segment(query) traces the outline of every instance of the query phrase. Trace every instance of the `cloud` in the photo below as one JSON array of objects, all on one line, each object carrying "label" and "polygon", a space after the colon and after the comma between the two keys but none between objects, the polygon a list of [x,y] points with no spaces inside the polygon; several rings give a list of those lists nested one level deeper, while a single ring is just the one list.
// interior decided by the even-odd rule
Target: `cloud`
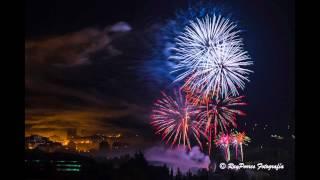
[{"label": "cloud", "polygon": [[87,64],[91,62],[91,56],[100,51],[104,51],[104,53],[108,53],[109,56],[115,56],[121,54],[121,52],[113,47],[111,43],[113,39],[112,35],[109,34],[109,32],[127,32],[131,30],[131,26],[124,22],[120,22],[110,27],[106,27],[105,29],[91,28],[86,28],[77,32],[68,33],[63,35],[59,35],[48,37],[39,40],[27,40],[25,44],[26,56],[26,64],[49,65],[70,66]]},{"label": "cloud", "polygon": [[[109,30],[115,26],[108,26],[103,29],[95,28],[87,28],[74,32],[62,35],[48,36],[38,39],[26,40],[25,45],[25,84],[28,100],[37,99],[29,104],[38,103],[40,98],[45,100],[39,102],[47,104],[48,100],[57,102],[59,97],[66,99],[66,97],[72,97],[80,99],[83,101],[95,104],[103,104],[103,99],[99,98],[93,93],[84,88],[89,81],[96,80],[89,77],[93,72],[94,69],[89,69],[92,67],[83,68],[83,65],[89,65],[98,60],[104,60],[118,56],[122,54],[120,50],[115,48],[112,44],[115,34],[110,35]],[[102,57],[97,57],[100,53]],[[37,95],[36,96],[30,96],[30,94]],[[126,26],[130,27],[127,23]]]},{"label": "cloud", "polygon": [[107,34],[100,30],[92,28],[88,28],[78,32],[57,36],[50,37],[42,40],[34,40],[26,41],[25,49],[26,49],[26,64],[36,63],[38,65],[44,64],[49,65],[79,65],[83,64],[90,63],[90,54],[100,50],[110,43],[111,39]]},{"label": "cloud", "polygon": [[192,148],[188,153],[186,149],[182,147],[178,147],[174,149],[166,148],[162,146],[156,146],[146,150],[145,155],[146,159],[151,163],[155,165],[161,165],[165,164],[171,168],[173,169],[174,173],[176,173],[178,168],[183,173],[185,173],[189,171],[189,170],[194,173],[198,170],[201,169],[208,169],[210,164],[210,158],[206,155],[201,152],[199,147],[197,146],[192,147]]},{"label": "cloud", "polygon": [[127,32],[132,30],[132,29],[128,23],[124,22],[120,22],[115,24],[110,28],[111,33],[112,32]]},{"label": "cloud", "polygon": [[[112,44],[115,35],[110,35],[109,31],[112,27],[107,26],[105,29],[93,28],[87,28],[74,32],[62,35],[48,36],[38,39],[28,39],[25,43],[25,84],[28,100],[35,99],[32,103],[37,103],[39,99],[45,98],[41,102],[56,101],[55,98],[62,98],[71,97],[78,98],[91,104],[103,104],[103,100],[90,90],[84,88],[97,85],[87,86],[91,81],[95,82],[96,79],[89,77],[93,74],[100,75],[101,71],[94,72],[95,69],[90,66],[82,66],[85,65],[89,65],[98,60],[104,60],[118,56],[123,52],[115,48]],[[99,56],[101,53],[103,57]]]}]

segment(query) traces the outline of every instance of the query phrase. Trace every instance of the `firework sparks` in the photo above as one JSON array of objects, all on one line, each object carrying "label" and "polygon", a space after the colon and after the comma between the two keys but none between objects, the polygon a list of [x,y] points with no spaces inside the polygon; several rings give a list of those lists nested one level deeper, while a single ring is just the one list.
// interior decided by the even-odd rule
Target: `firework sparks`
[{"label": "firework sparks", "polygon": [[247,145],[251,140],[248,136],[246,136],[245,132],[240,133],[238,132],[234,132],[236,133],[232,133],[232,143],[236,150],[236,159],[238,159],[238,147],[240,147],[241,159],[242,162],[243,160],[243,145]]},{"label": "firework sparks", "polygon": [[236,121],[236,115],[241,115],[242,116],[246,114],[242,111],[234,108],[236,106],[242,106],[247,104],[241,101],[244,97],[245,96],[233,97],[229,96],[224,99],[220,100],[221,99],[215,99],[207,100],[206,104],[200,106],[200,107],[203,111],[202,110],[199,114],[200,123],[205,125],[205,129],[207,130],[211,127],[213,127],[213,130],[216,136],[219,131],[226,132],[228,127],[233,126],[231,127],[235,127],[237,126]]},{"label": "firework sparks", "polygon": [[162,140],[166,139],[166,143],[171,142],[171,145],[178,144],[182,144],[190,149],[191,147],[189,135],[193,136],[200,146],[202,147],[199,137],[203,133],[200,131],[199,124],[194,118],[199,112],[197,108],[188,102],[186,100],[181,91],[174,91],[175,98],[171,97],[162,92],[163,98],[157,101],[154,105],[153,114],[152,112],[151,119],[152,119],[151,124],[156,128],[156,134],[162,134]]},{"label": "firework sparks", "polygon": [[221,99],[212,99],[210,100],[208,99],[204,101],[205,103],[201,105],[199,105],[199,109],[201,109],[201,111],[198,115],[198,120],[203,132],[205,132],[208,139],[209,144],[208,149],[210,155],[211,150],[212,134],[213,131],[214,133],[214,137],[216,137],[218,133],[218,132],[227,133],[228,129],[228,127],[237,127],[236,120],[237,115],[241,115],[242,116],[246,114],[242,111],[234,108],[237,106],[242,106],[247,104],[241,101],[244,96],[234,97],[229,96],[224,99],[220,100]]},{"label": "firework sparks", "polygon": [[222,134],[218,136],[218,137],[215,141],[216,146],[223,149],[224,151],[225,159],[227,162],[230,161],[230,148],[229,148],[231,140],[232,139],[230,135],[226,134]]},{"label": "firework sparks", "polygon": [[204,19],[190,22],[190,25],[186,27],[184,32],[176,38],[176,46],[174,49],[175,54],[169,58],[177,61],[173,72],[179,72],[179,73],[175,81],[185,80],[183,87],[188,87],[193,92],[200,91],[202,96],[205,97],[216,94],[220,95],[224,97],[231,93],[234,96],[239,95],[238,88],[244,89],[245,85],[245,81],[249,81],[248,77],[247,77],[251,70],[245,69],[245,67],[252,64],[252,61],[248,61],[250,58],[247,53],[242,47],[243,43],[241,38],[239,38],[239,31],[236,30],[237,25],[229,21],[229,19],[214,15],[211,19],[208,15]]}]

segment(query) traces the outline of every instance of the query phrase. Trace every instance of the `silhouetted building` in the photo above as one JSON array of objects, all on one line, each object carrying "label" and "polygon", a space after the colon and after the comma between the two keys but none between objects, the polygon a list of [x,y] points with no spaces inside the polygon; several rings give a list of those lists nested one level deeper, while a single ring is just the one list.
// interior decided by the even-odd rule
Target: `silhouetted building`
[{"label": "silhouetted building", "polygon": [[49,141],[49,138],[37,135],[32,135],[25,138],[25,140],[26,143],[38,143],[40,144],[45,143]]},{"label": "silhouetted building", "polygon": [[41,144],[36,147],[36,149],[46,152],[50,152],[50,153],[58,151],[63,150],[63,147],[61,143],[55,142],[50,142],[42,144]]},{"label": "silhouetted building", "polygon": [[110,149],[111,148],[110,144],[106,141],[102,141],[99,145],[99,150],[102,151],[106,151]]},{"label": "silhouetted building", "polygon": [[127,143],[117,141],[112,144],[112,149],[117,149],[128,148],[129,144]]},{"label": "silhouetted building", "polygon": [[51,142],[47,137],[45,137],[37,135],[32,135],[25,138],[25,148],[28,149],[34,149],[38,147],[40,145],[45,144]]},{"label": "silhouetted building", "polygon": [[76,145],[72,140],[70,141],[69,141],[68,145],[65,147],[70,151],[76,151]]}]

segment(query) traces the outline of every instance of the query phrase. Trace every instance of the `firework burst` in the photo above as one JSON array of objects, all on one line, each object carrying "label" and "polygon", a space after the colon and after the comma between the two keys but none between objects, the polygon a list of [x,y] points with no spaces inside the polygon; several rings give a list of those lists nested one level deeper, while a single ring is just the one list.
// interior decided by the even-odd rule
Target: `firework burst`
[{"label": "firework burst", "polygon": [[176,90],[174,93],[175,97],[171,97],[162,92],[163,98],[158,100],[154,105],[154,109],[153,109],[151,117],[152,121],[151,120],[151,125],[155,127],[156,131],[156,134],[162,134],[162,140],[166,140],[166,144],[167,143],[171,142],[171,145],[180,144],[186,146],[191,150],[191,145],[189,136],[193,136],[200,146],[201,148],[202,146],[199,138],[202,133],[200,129],[199,123],[193,118],[201,111],[187,101],[181,91]]},{"label": "firework burst", "polygon": [[210,153],[211,150],[212,134],[214,131],[214,137],[216,137],[218,133],[218,132],[227,133],[229,127],[237,127],[236,119],[237,115],[238,115],[242,116],[246,114],[240,110],[234,108],[237,106],[242,106],[247,104],[241,101],[244,96],[235,97],[229,96],[224,99],[220,100],[221,99],[209,99],[205,100],[204,99],[205,103],[201,105],[199,105],[200,112],[198,115],[198,123],[201,125],[202,131],[206,133],[206,137],[208,138],[209,144],[208,148]]},{"label": "firework burst", "polygon": [[231,139],[232,139],[230,135],[221,133],[215,141],[216,146],[222,149],[223,149],[225,157],[225,160],[228,162],[230,159],[230,150],[229,145],[230,147]]},{"label": "firework burst", "polygon": [[238,88],[244,89],[245,81],[249,81],[247,76],[251,71],[244,68],[247,66],[252,64],[252,61],[248,61],[250,58],[247,53],[242,47],[243,43],[241,38],[239,38],[239,31],[236,30],[237,25],[224,18],[214,15],[212,19],[208,15],[201,20],[191,21],[189,26],[187,26],[182,34],[176,38],[176,46],[174,49],[173,47],[174,55],[169,57],[177,62],[173,72],[179,73],[175,81],[184,81],[183,87],[188,87],[193,92],[200,91],[201,96],[206,97],[217,94],[220,96],[225,97],[230,93],[234,96],[239,95]]},{"label": "firework burst", "polygon": [[215,135],[216,136],[219,131],[226,132],[228,127],[233,126],[231,127],[235,127],[237,126],[236,121],[237,114],[238,115],[242,116],[246,114],[240,110],[234,108],[237,106],[242,106],[247,104],[241,100],[245,97],[244,96],[234,97],[230,96],[220,100],[222,99],[207,99],[206,104],[202,104],[199,108],[203,110],[198,115],[200,123],[205,126],[206,131],[207,130],[211,127],[212,127]]},{"label": "firework burst", "polygon": [[236,153],[236,159],[238,159],[238,147],[240,147],[241,159],[242,162],[243,160],[243,145],[247,145],[251,140],[248,136],[246,136],[245,132],[239,133],[240,132],[235,132],[231,134],[232,138],[232,142],[231,142],[234,147],[235,147]]}]

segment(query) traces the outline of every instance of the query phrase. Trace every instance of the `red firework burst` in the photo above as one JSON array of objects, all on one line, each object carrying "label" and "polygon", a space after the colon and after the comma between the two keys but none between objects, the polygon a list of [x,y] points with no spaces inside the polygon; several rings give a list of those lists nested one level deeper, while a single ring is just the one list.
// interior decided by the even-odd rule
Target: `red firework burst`
[{"label": "red firework burst", "polygon": [[187,101],[181,91],[174,91],[174,97],[169,96],[162,92],[163,98],[156,101],[151,117],[151,125],[155,127],[156,131],[156,134],[162,134],[162,140],[166,140],[166,144],[167,143],[171,142],[171,145],[182,144],[190,149],[191,149],[190,136],[194,137],[198,144],[202,147],[200,140],[200,135],[205,133],[200,130],[200,126],[198,121],[196,121],[196,115],[200,113],[199,109]]},{"label": "red firework burst", "polygon": [[198,116],[198,119],[199,123],[203,129],[203,130],[208,138],[209,144],[209,154],[211,150],[212,134],[214,131],[214,138],[219,132],[226,133],[227,133],[229,127],[237,127],[236,120],[237,115],[241,115],[242,116],[246,114],[242,111],[234,108],[237,106],[242,106],[247,104],[241,101],[244,96],[234,97],[229,96],[223,99],[222,100],[213,98],[213,99],[208,100],[207,99],[205,104],[200,105],[199,107],[201,111]]}]

